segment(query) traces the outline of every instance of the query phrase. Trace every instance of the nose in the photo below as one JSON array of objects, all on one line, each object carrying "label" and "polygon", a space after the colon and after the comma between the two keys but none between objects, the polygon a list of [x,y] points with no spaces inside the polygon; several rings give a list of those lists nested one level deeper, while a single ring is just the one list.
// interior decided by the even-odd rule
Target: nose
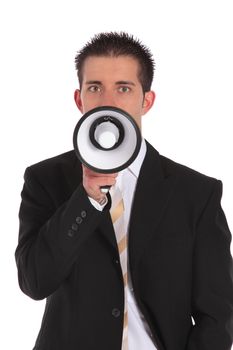
[{"label": "nose", "polygon": [[100,106],[108,106],[117,107],[117,104],[116,99],[113,93],[114,92],[108,91],[104,91],[101,96]]}]

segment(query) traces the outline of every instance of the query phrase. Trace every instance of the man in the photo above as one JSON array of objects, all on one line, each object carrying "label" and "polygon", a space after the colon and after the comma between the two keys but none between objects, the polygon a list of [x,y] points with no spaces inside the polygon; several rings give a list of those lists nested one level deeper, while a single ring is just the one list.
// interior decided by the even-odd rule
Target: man
[{"label": "man", "polygon": [[[222,188],[221,182],[178,164],[162,156],[147,142],[143,139],[138,157],[129,167],[118,174],[99,174],[83,166],[72,151],[44,161],[27,168],[19,216],[20,220],[19,242],[16,253],[20,287],[24,293],[37,300],[47,298],[46,307],[41,328],[34,350],[89,350],[93,349],[110,350],[130,349],[135,350],[230,350],[233,336],[233,303],[232,260],[230,252],[231,235],[220,203]],[[154,64],[150,51],[137,40],[125,33],[103,33],[94,37],[81,51],[76,58],[80,89],[75,91],[75,101],[79,110],[85,113],[96,107],[105,106],[119,107],[129,113],[141,128],[141,117],[149,111],[154,103],[155,95],[151,88]],[[120,217],[124,217],[127,236],[127,280],[123,278],[123,265],[112,213],[114,193],[117,189],[124,200]],[[106,199],[100,188],[104,185],[112,186]]]}]

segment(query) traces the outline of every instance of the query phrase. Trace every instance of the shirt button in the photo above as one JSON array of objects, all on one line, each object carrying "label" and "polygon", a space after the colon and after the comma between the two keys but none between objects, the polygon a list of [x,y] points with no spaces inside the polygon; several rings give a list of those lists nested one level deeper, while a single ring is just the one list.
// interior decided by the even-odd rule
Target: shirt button
[{"label": "shirt button", "polygon": [[116,308],[115,307],[112,311],[112,315],[116,318],[118,318],[120,315],[120,310]]},{"label": "shirt button", "polygon": [[72,238],[74,235],[74,231],[73,230],[69,230],[67,235]]},{"label": "shirt button", "polygon": [[81,217],[77,217],[76,219],[76,223],[79,224],[81,224],[83,220],[82,219]]},{"label": "shirt button", "polygon": [[81,217],[84,218],[85,218],[87,214],[86,211],[83,210],[81,213]]},{"label": "shirt button", "polygon": [[77,224],[73,224],[72,227],[73,230],[76,231],[78,230],[78,225]]}]

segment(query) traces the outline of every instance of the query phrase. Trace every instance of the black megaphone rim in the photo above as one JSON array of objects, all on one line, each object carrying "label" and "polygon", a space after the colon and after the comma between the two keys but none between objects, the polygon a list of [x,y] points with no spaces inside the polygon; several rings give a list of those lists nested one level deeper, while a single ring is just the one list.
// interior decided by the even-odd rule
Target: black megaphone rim
[{"label": "black megaphone rim", "polygon": [[[122,109],[121,109],[117,107],[107,106],[103,106],[101,107],[97,107],[93,109],[90,110],[84,114],[83,115],[77,123],[74,130],[73,137],[73,144],[75,152],[79,160],[86,166],[92,170],[96,172],[106,174],[115,173],[120,171],[128,167],[136,158],[140,150],[142,139],[140,130],[136,122],[131,115]],[[85,119],[86,119],[92,114],[102,111],[110,111],[108,110],[116,112],[123,115],[130,121],[133,126],[135,130],[136,136],[136,140],[137,140],[135,149],[133,153],[129,159],[126,162],[119,166],[114,168],[108,169],[101,169],[97,168],[89,163],[84,159],[80,153],[78,148],[77,141],[78,132],[81,126]]]}]

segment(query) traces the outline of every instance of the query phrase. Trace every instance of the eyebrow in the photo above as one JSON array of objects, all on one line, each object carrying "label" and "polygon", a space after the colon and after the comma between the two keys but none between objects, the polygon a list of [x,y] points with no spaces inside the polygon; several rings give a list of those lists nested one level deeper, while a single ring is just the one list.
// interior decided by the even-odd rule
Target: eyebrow
[{"label": "eyebrow", "polygon": [[135,83],[131,81],[119,81],[115,83],[118,85],[130,85],[135,86]]},{"label": "eyebrow", "polygon": [[[135,83],[131,81],[125,81],[121,80],[123,81],[118,81],[114,84],[119,85],[128,85],[135,86]],[[102,85],[102,82],[97,80],[90,80],[84,83],[88,85],[94,84],[92,85]]]},{"label": "eyebrow", "polygon": [[85,84],[90,84],[88,85],[92,84],[101,85],[102,84],[101,81],[94,80],[90,80],[90,81],[85,82]]}]

